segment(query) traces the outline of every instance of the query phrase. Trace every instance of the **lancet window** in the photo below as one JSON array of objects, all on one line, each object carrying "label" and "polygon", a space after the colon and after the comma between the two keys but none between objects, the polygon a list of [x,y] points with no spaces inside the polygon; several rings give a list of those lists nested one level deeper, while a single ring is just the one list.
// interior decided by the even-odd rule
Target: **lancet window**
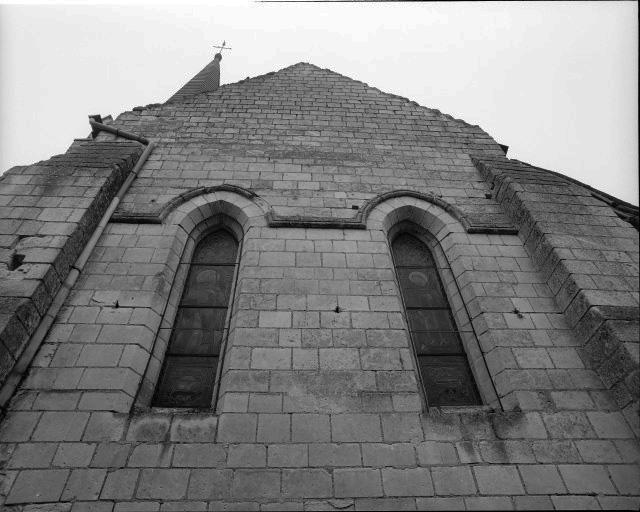
[{"label": "lancet window", "polygon": [[196,247],[191,262],[182,296],[178,308],[153,403],[156,407],[180,407],[207,408],[211,406],[222,345],[225,338],[227,318],[236,266],[238,242],[227,230],[218,230],[202,239]]},{"label": "lancet window", "polygon": [[468,362],[437,267],[432,254],[427,245],[411,234],[401,233],[393,239],[391,246],[394,262],[403,300],[424,393],[428,406],[480,405],[481,401]]}]

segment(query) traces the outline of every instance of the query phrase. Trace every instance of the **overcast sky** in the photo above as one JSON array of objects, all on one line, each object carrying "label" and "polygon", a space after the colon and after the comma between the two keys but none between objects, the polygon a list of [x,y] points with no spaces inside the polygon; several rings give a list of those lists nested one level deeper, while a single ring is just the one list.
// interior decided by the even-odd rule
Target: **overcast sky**
[{"label": "overcast sky", "polygon": [[638,6],[637,2],[505,3],[256,3],[243,0],[193,5],[93,5],[0,5],[0,173],[13,166],[32,163],[65,151],[74,139],[89,134],[88,114],[116,115],[135,106],[164,101],[213,58],[213,45],[225,40],[233,49],[225,53],[222,63],[222,84],[280,69],[301,61],[325,67],[388,92],[401,95],[481,127],[502,144],[510,146],[508,156],[565,174],[638,205]]}]

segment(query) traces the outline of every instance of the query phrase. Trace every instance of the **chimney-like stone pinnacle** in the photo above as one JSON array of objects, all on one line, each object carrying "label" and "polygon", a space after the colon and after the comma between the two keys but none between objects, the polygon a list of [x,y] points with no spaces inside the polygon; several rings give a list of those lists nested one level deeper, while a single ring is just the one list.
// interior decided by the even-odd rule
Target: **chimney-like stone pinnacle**
[{"label": "chimney-like stone pinnacle", "polygon": [[220,85],[220,61],[223,59],[221,53],[216,53],[213,60],[204,68],[190,80],[167,101],[172,102],[179,101],[189,96],[206,92],[212,92],[218,89]]}]

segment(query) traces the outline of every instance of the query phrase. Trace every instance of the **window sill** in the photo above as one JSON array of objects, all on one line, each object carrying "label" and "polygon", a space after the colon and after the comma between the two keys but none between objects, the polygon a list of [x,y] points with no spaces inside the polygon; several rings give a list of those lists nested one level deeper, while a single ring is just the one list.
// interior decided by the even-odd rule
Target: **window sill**
[{"label": "window sill", "polygon": [[132,414],[158,414],[174,416],[177,415],[192,415],[196,414],[217,415],[216,411],[214,409],[194,408],[183,408],[179,407],[175,408],[167,407],[157,407],[154,406],[143,409],[139,409]]},{"label": "window sill", "polygon": [[127,440],[132,441],[157,442],[214,442],[218,420],[218,414],[212,409],[176,408],[165,408],[155,407],[143,408],[139,407],[131,412],[129,426],[127,434]]},{"label": "window sill", "polygon": [[431,407],[427,410],[423,412],[423,416],[427,417],[447,415],[464,414],[493,413],[503,412],[489,405],[480,405],[478,406],[451,406]]}]

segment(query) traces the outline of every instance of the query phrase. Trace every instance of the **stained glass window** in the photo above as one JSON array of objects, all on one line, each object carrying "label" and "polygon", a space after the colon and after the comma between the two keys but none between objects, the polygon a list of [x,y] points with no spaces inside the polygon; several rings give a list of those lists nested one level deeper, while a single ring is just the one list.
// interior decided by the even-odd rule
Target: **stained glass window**
[{"label": "stained glass window", "polygon": [[427,246],[415,237],[404,232],[393,240],[392,251],[414,348],[428,405],[433,406],[460,405],[479,405],[481,401],[471,372],[433,256]]},{"label": "stained glass window", "polygon": [[228,231],[220,230],[205,237],[197,246],[194,252],[168,346],[153,405],[160,407],[189,407],[206,408],[211,405],[216,373],[223,339],[235,268],[238,243]]}]

